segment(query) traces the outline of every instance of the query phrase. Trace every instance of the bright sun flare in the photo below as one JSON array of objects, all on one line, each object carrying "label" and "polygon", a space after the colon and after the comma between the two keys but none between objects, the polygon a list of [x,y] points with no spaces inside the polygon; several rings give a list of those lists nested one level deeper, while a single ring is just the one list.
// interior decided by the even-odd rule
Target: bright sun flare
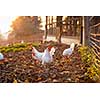
[{"label": "bright sun flare", "polygon": [[[0,16],[0,33],[3,34],[6,32],[8,32],[10,30],[10,26],[13,20],[14,20],[19,16]],[[43,23],[42,21],[43,29],[46,27],[44,27],[45,21],[45,16],[42,16],[42,19]]]},{"label": "bright sun flare", "polygon": [[0,33],[2,34],[9,31],[10,29],[11,22],[18,16],[0,16]]},{"label": "bright sun flare", "polygon": [[[7,32],[10,31],[11,27],[10,29],[10,26],[13,20],[14,20],[19,16],[0,16],[0,34],[2,34],[3,38],[7,39],[8,36]],[[42,29],[45,29],[45,16],[42,16],[42,27],[43,25]]]},{"label": "bright sun flare", "polygon": [[19,16],[0,16],[0,34],[2,34],[2,38],[7,39],[8,37],[8,36],[7,32],[11,29],[10,26],[13,20],[14,20]]}]

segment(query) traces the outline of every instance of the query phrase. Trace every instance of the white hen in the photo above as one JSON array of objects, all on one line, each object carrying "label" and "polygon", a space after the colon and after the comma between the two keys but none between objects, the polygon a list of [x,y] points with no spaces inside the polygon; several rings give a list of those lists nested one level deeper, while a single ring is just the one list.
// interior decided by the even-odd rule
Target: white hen
[{"label": "white hen", "polygon": [[63,56],[69,56],[73,53],[75,45],[75,43],[72,43],[70,46],[70,48],[64,50],[63,52]]},{"label": "white hen", "polygon": [[53,60],[52,53],[51,55],[48,48],[46,48],[42,57],[42,64],[49,63],[51,63]]},{"label": "white hen", "polygon": [[[37,50],[36,49],[34,46],[32,52],[32,56],[35,60],[39,61],[42,61],[42,57],[47,50],[48,48],[48,53],[49,51],[50,55],[54,55],[55,52],[55,48],[53,47],[49,46],[43,51],[45,52],[40,52]],[[48,55],[46,53],[47,57],[48,59]]]},{"label": "white hen", "polygon": [[4,56],[1,52],[0,55],[0,60],[4,60]]},{"label": "white hen", "polygon": [[41,61],[43,59],[41,59],[43,55],[44,52],[40,52],[34,47],[33,46],[32,53],[32,57],[36,60]]}]

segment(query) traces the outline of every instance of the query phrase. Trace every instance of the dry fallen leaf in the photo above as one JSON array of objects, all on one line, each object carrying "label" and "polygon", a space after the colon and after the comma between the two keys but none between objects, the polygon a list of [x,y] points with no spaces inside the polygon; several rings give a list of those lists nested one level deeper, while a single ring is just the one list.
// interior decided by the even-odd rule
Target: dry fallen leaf
[{"label": "dry fallen leaf", "polygon": [[39,81],[43,79],[40,77],[36,80]]},{"label": "dry fallen leaf", "polygon": [[18,83],[16,79],[14,79],[13,83]]},{"label": "dry fallen leaf", "polygon": [[29,83],[28,79],[27,79],[23,82],[25,83]]},{"label": "dry fallen leaf", "polygon": [[[83,83],[84,82],[86,81],[82,78],[77,77],[77,79],[75,79],[78,74],[78,76],[80,76],[84,75],[85,71],[84,65],[81,60],[80,56],[77,49],[76,48],[74,52],[69,59],[63,59],[62,54],[63,50],[68,47],[69,47],[68,45],[55,43],[58,48],[56,52],[55,53],[54,58],[54,62],[50,64],[43,65],[42,66],[40,61],[40,63],[35,65],[33,62],[35,61],[32,58],[31,53],[32,53],[31,49],[23,50],[25,51],[15,52],[11,52],[5,53],[6,57],[7,59],[8,57],[8,62],[7,64],[5,63],[0,64],[0,73],[1,71],[0,78],[1,76],[0,82],[10,82],[10,80],[14,83],[25,83],[23,82],[27,83],[32,82],[30,83],[39,82],[71,82],[75,82],[75,80],[78,82],[80,82],[80,79]],[[49,42],[42,44],[37,48],[37,49],[42,52],[42,51],[48,46],[46,45],[50,43]],[[7,80],[8,78],[9,75],[11,79],[9,80]],[[17,81],[16,79],[15,77],[17,77]],[[13,74],[10,73],[14,72],[13,73]]]}]

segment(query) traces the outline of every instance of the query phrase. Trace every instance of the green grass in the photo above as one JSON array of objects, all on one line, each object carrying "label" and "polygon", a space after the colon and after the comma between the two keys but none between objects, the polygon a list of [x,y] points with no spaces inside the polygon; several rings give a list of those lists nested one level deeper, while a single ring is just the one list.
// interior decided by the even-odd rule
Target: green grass
[{"label": "green grass", "polygon": [[[18,43],[8,46],[0,46],[0,52],[4,53],[5,51],[5,53],[10,52],[18,52],[24,50],[30,49],[30,43],[22,43],[24,44],[20,43]],[[39,43],[32,43],[31,45],[37,47],[35,46],[39,46]]]}]

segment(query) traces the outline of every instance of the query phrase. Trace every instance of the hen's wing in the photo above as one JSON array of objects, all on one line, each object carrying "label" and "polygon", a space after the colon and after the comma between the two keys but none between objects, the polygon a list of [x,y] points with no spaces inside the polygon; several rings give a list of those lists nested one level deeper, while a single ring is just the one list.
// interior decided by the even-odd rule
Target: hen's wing
[{"label": "hen's wing", "polygon": [[72,53],[72,49],[70,48],[66,49],[63,51],[63,56],[71,55]]},{"label": "hen's wing", "polygon": [[0,54],[0,60],[3,60],[4,58],[4,56],[1,52]]},{"label": "hen's wing", "polygon": [[53,61],[52,56],[51,54],[50,56],[50,53],[47,48],[44,52],[43,56],[42,57],[42,64],[47,63],[49,63]]},{"label": "hen's wing", "polygon": [[40,52],[34,47],[33,46],[32,53],[34,53],[34,54],[33,58],[38,60],[41,61],[42,57],[44,52]]}]

